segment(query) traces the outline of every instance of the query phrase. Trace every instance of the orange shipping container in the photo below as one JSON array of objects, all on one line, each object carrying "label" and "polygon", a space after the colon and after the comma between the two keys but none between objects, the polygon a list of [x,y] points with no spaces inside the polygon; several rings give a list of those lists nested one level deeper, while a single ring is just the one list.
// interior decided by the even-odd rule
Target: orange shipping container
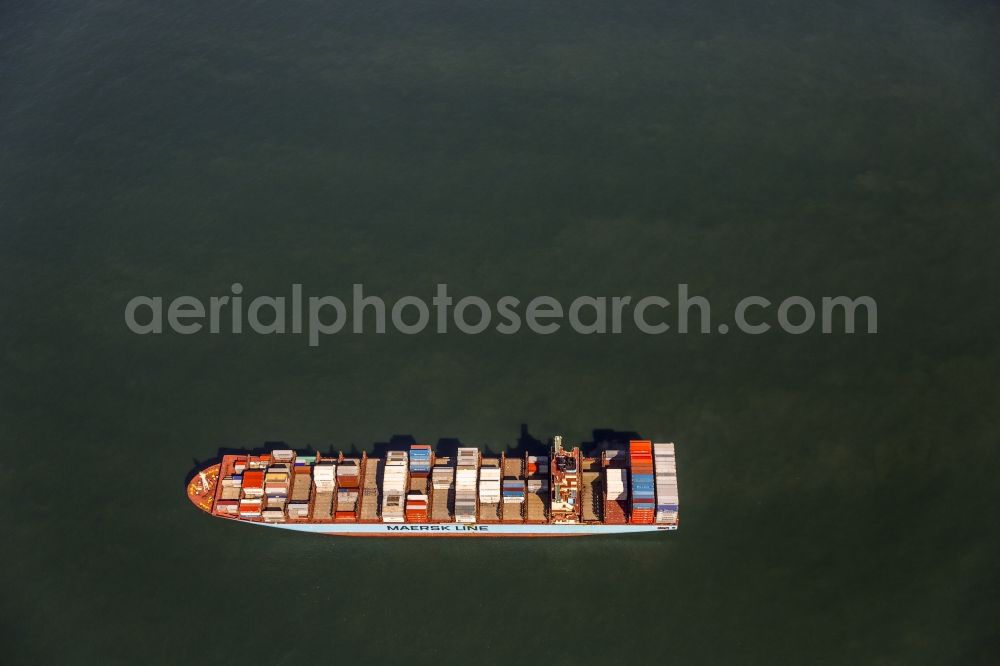
[{"label": "orange shipping container", "polygon": [[242,486],[245,488],[259,488],[263,487],[264,475],[263,471],[246,471],[243,475],[243,479]]}]

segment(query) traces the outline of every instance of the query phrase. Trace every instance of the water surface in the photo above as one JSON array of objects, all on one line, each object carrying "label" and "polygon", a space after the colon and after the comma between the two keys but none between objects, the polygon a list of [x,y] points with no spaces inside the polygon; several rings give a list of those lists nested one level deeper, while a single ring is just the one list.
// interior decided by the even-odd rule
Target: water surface
[{"label": "water surface", "polygon": [[[998,348],[998,13],[986,3],[649,4],[372,3],[14,2],[0,8],[0,344],[6,526],[0,614],[5,655],[14,663],[133,663],[500,662],[727,664],[977,664],[995,659],[999,542],[990,517],[997,504]],[[522,422],[533,436],[592,441],[594,428],[629,430],[677,442],[684,526],[672,536],[573,540],[333,540],[222,523],[194,512],[182,494],[185,474],[220,448],[283,441],[302,447],[367,448],[398,434],[500,447],[516,444]],[[295,281],[314,294],[347,294],[355,281],[388,298],[432,294],[436,283],[483,297],[671,294],[683,282],[724,311],[744,295],[872,295],[880,303],[878,335],[538,335],[338,335],[312,350],[301,336],[134,336],[123,325],[123,306],[133,295],[222,295],[235,280],[250,294],[284,294]]]}]

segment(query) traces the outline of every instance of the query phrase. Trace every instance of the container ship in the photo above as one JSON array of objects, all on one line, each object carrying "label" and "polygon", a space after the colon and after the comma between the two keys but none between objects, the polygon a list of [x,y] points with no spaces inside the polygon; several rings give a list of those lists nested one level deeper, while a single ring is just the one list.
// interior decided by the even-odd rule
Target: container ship
[{"label": "container ship", "polygon": [[679,504],[674,444],[633,439],[627,449],[605,450],[597,457],[584,457],[579,447],[565,449],[557,435],[546,456],[531,455],[488,457],[475,447],[458,448],[456,457],[436,456],[429,445],[415,443],[406,450],[388,451],[384,457],[303,455],[291,450],[274,450],[265,454],[224,455],[220,461],[197,472],[187,485],[188,498],[200,509],[213,516],[248,524],[337,536],[510,537],[554,537],[678,530]]}]

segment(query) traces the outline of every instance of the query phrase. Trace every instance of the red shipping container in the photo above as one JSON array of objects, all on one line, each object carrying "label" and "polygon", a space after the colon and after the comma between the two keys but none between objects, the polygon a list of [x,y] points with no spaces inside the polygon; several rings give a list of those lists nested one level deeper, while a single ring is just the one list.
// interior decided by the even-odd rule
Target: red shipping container
[{"label": "red shipping container", "polygon": [[243,472],[242,488],[262,488],[264,480],[264,471],[251,470]]}]

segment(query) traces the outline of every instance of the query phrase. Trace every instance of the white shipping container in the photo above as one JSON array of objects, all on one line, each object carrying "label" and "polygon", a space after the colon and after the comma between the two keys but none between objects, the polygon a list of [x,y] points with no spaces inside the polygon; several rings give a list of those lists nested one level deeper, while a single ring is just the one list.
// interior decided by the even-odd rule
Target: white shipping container
[{"label": "white shipping container", "polygon": [[341,463],[336,466],[338,476],[358,476],[360,469],[360,461],[357,459],[344,459]]},{"label": "white shipping container", "polygon": [[654,443],[653,446],[654,454],[659,454],[674,455],[675,451],[675,447],[674,443],[670,442],[671,443]]}]

